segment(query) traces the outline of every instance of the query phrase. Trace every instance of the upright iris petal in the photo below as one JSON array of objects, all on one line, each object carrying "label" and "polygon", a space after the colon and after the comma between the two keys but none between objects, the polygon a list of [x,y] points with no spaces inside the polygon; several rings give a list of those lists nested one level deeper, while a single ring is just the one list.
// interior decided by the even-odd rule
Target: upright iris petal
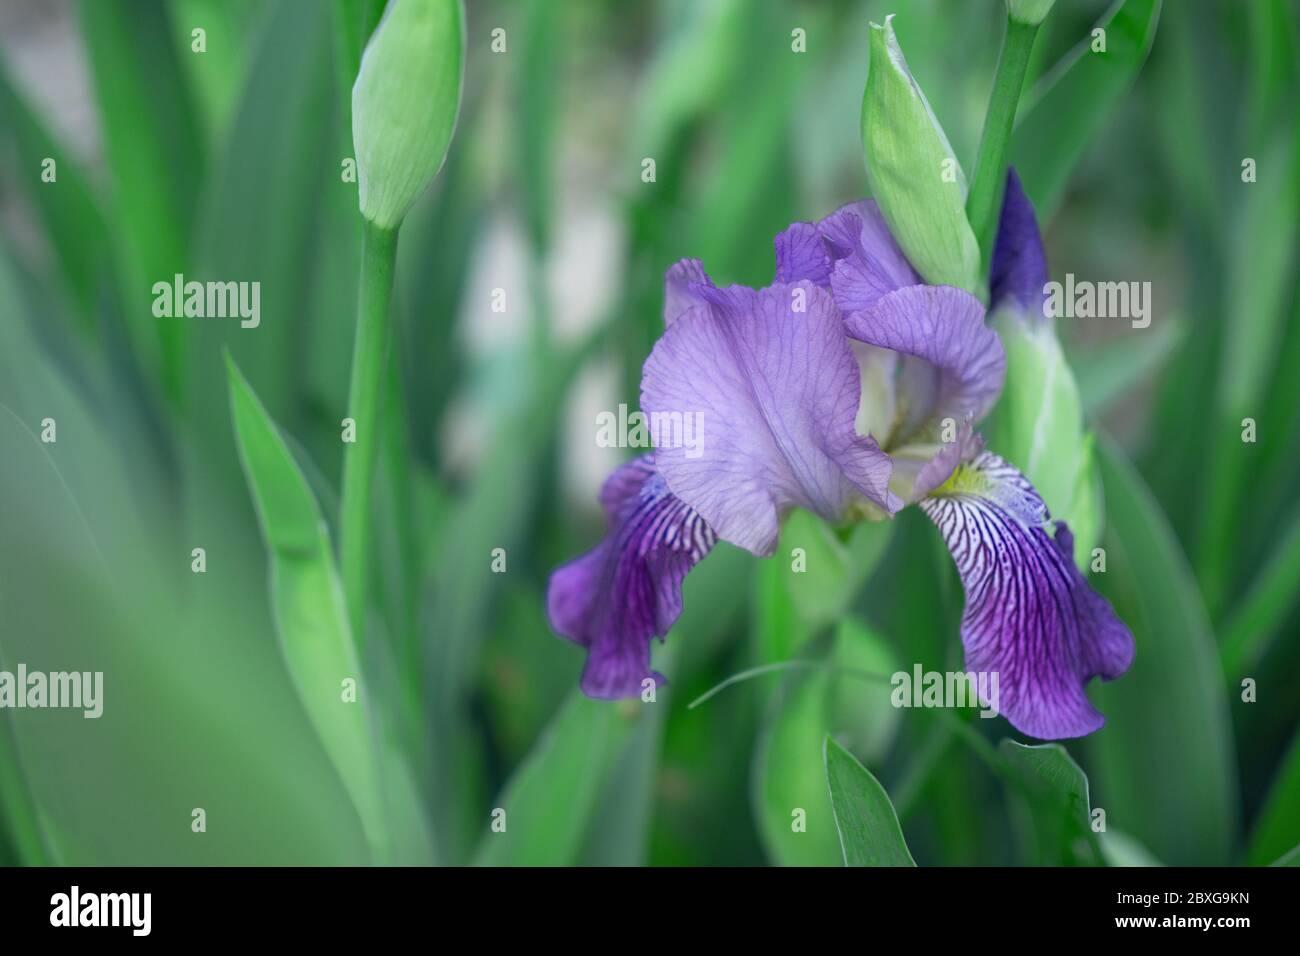
[{"label": "upright iris petal", "polygon": [[990,299],[995,309],[1005,304],[1013,304],[1031,318],[1044,319],[1043,305],[1046,297],[1044,289],[1048,279],[1046,256],[1033,208],[1014,169],[1009,169],[999,226],[990,268]]},{"label": "upright iris petal", "polygon": [[717,537],[699,515],[670,493],[662,477],[655,470],[651,454],[628,461],[609,476],[601,490],[601,500],[609,522],[607,536],[595,549],[554,571],[548,587],[548,613],[553,629],[589,650],[581,681],[582,690],[591,697],[614,699],[638,695],[646,678],[662,683],[664,677],[650,669],[650,638],[665,636],[682,611],[681,584],[687,572],[711,550]]},{"label": "upright iris petal", "polygon": [[919,284],[921,280],[891,235],[876,203],[870,199],[848,204],[816,223],[794,223],[775,238],[777,282],[791,282],[806,279],[833,290],[836,306],[845,314],[869,307],[881,296],[898,288]]},{"label": "upright iris petal", "polygon": [[[674,494],[693,507],[722,538],[761,556],[775,550],[781,518],[794,507],[804,507],[833,522],[845,521],[864,500],[891,512],[901,504],[887,489],[892,464],[872,439],[859,436],[853,428],[859,400],[859,373],[838,313],[828,292],[808,281],[756,290],[737,286],[720,289],[700,283],[689,288],[705,302],[675,318],[653,350],[643,369],[641,404],[650,421],[656,465]],[[661,423],[688,419],[699,422],[700,448],[687,448],[664,441]]]},{"label": "upright iris petal", "polygon": [[974,296],[953,287],[917,285],[891,291],[877,299],[869,308],[846,315],[845,326],[850,336],[868,344],[903,354],[901,391],[907,403],[896,430],[896,441],[905,442],[936,428],[946,417],[958,423],[982,418],[995,402],[1001,390],[1005,373],[1005,356],[996,334],[984,324],[984,308]]},{"label": "upright iris petal", "polygon": [[1016,469],[988,451],[959,466],[947,482],[919,504],[940,530],[957,565],[966,598],[961,627],[968,670],[999,674],[999,709],[1018,730],[1038,738],[1055,739],[1082,736],[1102,727],[1105,719],[1086,698],[1083,688],[1093,676],[1112,679],[1127,671],[1134,654],[1133,636],[1104,599],[1091,590],[1072,560],[1072,536],[1063,521],[1053,524],[1040,496]]}]

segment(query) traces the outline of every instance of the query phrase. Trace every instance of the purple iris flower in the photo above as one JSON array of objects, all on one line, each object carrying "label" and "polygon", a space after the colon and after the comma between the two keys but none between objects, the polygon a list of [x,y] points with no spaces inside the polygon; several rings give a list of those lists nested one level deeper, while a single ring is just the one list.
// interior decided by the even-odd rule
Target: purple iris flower
[{"label": "purple iris flower", "polygon": [[[903,506],[917,504],[938,527],[956,563],[966,597],[961,627],[967,670],[999,674],[999,709],[1018,730],[1041,739],[1077,737],[1099,729],[1105,721],[1083,693],[1090,678],[1113,679],[1128,670],[1134,652],[1132,635],[1076,568],[1068,525],[1051,519],[1041,497],[1015,467],[986,449],[972,427],[994,406],[1003,386],[1006,356],[979,300],[961,289],[924,284],[897,245],[874,201],[851,203],[817,223],[795,223],[776,237],[776,281],[765,289],[715,286],[697,260],[681,260],[666,273],[665,331],[644,365],[641,396],[655,450],[617,468],[600,492],[610,529],[596,549],[554,571],[548,593],[549,618],[556,631],[588,649],[581,687],[591,697],[618,698],[639,695],[646,679],[664,680],[650,669],[650,639],[665,636],[681,611],[681,582],[720,537],[761,557],[775,552],[781,520],[792,508],[804,508],[835,524],[890,517]],[[1008,183],[992,265],[991,300],[1039,317],[1047,264],[1032,208],[1013,172]],[[675,442],[672,425],[689,417],[701,423],[699,444]]]}]

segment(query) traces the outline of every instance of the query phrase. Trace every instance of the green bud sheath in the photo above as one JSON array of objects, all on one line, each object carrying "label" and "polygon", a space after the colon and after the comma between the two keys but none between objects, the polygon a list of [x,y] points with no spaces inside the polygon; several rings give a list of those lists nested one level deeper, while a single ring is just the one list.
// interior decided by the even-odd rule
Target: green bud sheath
[{"label": "green bud sheath", "polygon": [[871,24],[870,63],[862,110],[862,132],[868,178],[874,196],[891,231],[911,263],[927,283],[951,285],[981,296],[979,247],[965,212],[966,181],[949,143],[918,84],[911,75],[892,27],[890,16],[882,25]]},{"label": "green bud sheath", "polygon": [[385,230],[396,228],[442,166],[455,126],[460,104],[465,39],[461,0],[390,0],[386,13],[366,46],[352,94],[352,125],[358,172],[360,211],[365,218]]},{"label": "green bud sheath", "polygon": [[981,428],[991,448],[1021,470],[1039,492],[1054,519],[1068,521],[1075,534],[1075,558],[1082,568],[1093,546],[1100,527],[1098,488],[1094,487],[1092,440],[1084,431],[1082,404],[1077,385],[1051,321],[1028,321],[1013,308],[1003,308],[994,314],[990,323],[998,333],[1007,355],[1007,372],[1003,392],[993,412]]}]

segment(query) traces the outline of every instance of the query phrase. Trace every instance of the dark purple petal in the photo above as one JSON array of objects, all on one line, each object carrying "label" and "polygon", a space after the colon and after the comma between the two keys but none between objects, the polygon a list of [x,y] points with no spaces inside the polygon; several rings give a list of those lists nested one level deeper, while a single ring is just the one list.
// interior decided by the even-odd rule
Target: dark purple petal
[{"label": "dark purple petal", "polygon": [[1005,355],[996,333],[983,323],[984,311],[979,301],[967,292],[952,287],[917,285],[893,291],[879,298],[870,308],[845,316],[845,327],[852,338],[906,355],[899,385],[900,401],[906,406],[888,448],[935,430],[946,417],[959,424],[967,420],[977,421],[993,406],[1002,388],[1006,366]]},{"label": "dark purple petal", "polygon": [[[762,556],[775,549],[781,517],[793,507],[804,507],[833,522],[845,519],[866,499],[892,512],[901,504],[887,489],[891,464],[872,439],[859,436],[853,428],[859,401],[859,372],[839,314],[828,292],[807,281],[757,291],[737,286],[701,290],[710,307],[690,310],[667,329],[644,365],[641,401],[656,448],[656,465],[674,494],[695,509],[722,538]],[[696,449],[665,441],[664,423],[676,421],[698,421],[701,441]]]},{"label": "dark purple petal", "polygon": [[664,321],[666,326],[670,325],[681,315],[691,308],[704,304],[704,300],[695,289],[699,286],[712,287],[713,283],[704,270],[701,261],[697,259],[682,259],[669,268],[665,275]]},{"label": "dark purple petal", "polygon": [[553,572],[548,586],[548,615],[553,629],[589,650],[581,681],[582,691],[593,698],[615,699],[640,695],[646,677],[662,684],[663,676],[650,669],[650,638],[665,636],[682,611],[681,585],[686,573],[710,551],[717,537],[700,516],[672,495],[648,454],[625,463],[608,477],[600,495],[608,518],[608,534],[596,548]]},{"label": "dark purple petal", "polygon": [[875,202],[867,200],[848,204],[817,223],[795,223],[775,238],[778,283],[805,280],[833,289],[836,305],[845,313],[867,307],[883,294],[897,288],[921,282],[890,233]]},{"label": "dark purple petal", "polygon": [[961,624],[966,666],[971,671],[998,674],[998,709],[1020,732],[1042,739],[1078,738],[1102,727],[1105,719],[1086,698],[1083,687],[1096,675],[1108,680],[1125,673],[1132,661],[1135,646],[1130,631],[1116,616],[1107,601],[1092,590],[1072,560],[1072,535],[1064,522],[1051,522],[1045,504],[1027,480],[1014,468],[992,453],[984,452],[959,467],[946,484],[919,504],[941,531],[958,569],[967,600]]},{"label": "dark purple petal", "polygon": [[991,262],[990,299],[993,310],[1012,303],[1032,317],[1042,318],[1045,299],[1044,287],[1049,279],[1044,248],[1032,205],[1025,193],[1014,169],[1009,169],[995,246]]}]

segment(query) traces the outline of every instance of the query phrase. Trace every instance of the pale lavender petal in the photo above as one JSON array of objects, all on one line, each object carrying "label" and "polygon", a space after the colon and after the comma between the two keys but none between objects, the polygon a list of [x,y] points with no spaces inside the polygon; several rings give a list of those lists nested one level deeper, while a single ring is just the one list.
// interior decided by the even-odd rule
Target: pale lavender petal
[{"label": "pale lavender petal", "polygon": [[[853,428],[859,400],[859,372],[830,293],[806,281],[756,291],[739,286],[701,290],[711,305],[689,311],[667,329],[644,366],[641,401],[656,448],[656,465],[674,494],[696,510],[722,538],[761,556],[773,553],[781,517],[793,507],[804,507],[832,521],[844,520],[865,499],[892,512],[902,504],[887,489],[891,463],[873,440],[859,436]],[[698,421],[698,447],[664,441],[672,422]]]},{"label": "pale lavender petal", "polygon": [[994,310],[1010,303],[1030,316],[1041,320],[1044,316],[1043,306],[1046,299],[1045,286],[1049,279],[1044,248],[1032,205],[1024,192],[1017,174],[1011,169],[1008,174],[996,241],[991,262],[990,301]]},{"label": "pale lavender petal", "polygon": [[983,323],[984,309],[977,299],[965,291],[945,286],[916,285],[890,292],[880,298],[868,309],[845,316],[845,327],[851,337],[875,346],[890,349],[910,357],[904,364],[899,390],[900,402],[906,406],[890,445],[897,445],[937,428],[946,417],[957,423],[979,420],[992,407],[1001,391],[1005,374],[1005,355],[996,333]]},{"label": "pale lavender petal", "polygon": [[875,201],[865,200],[846,205],[817,223],[794,223],[775,238],[777,282],[793,282],[805,279],[833,290],[837,306],[845,313],[867,307],[887,291],[921,282],[890,233]]},{"label": "pale lavender petal", "polygon": [[1134,641],[1127,627],[1117,618],[1107,601],[1092,590],[1072,560],[1072,535],[1064,522],[1052,522],[1040,496],[1017,470],[989,451],[960,467],[940,491],[919,504],[940,530],[959,570],[966,598],[961,627],[967,670],[998,675],[998,709],[1020,732],[1045,740],[1083,736],[1102,727],[1105,718],[1088,701],[1083,688],[1096,675],[1108,681],[1124,673],[1133,661]]},{"label": "pale lavender petal", "polygon": [[831,286],[837,306],[846,314],[869,308],[881,297],[894,290],[918,284],[922,282],[891,235],[882,215],[874,201],[862,201],[845,207],[822,222],[822,229],[834,247],[844,250],[844,255],[838,255],[831,276]]},{"label": "pale lavender petal", "polygon": [[714,284],[704,270],[701,261],[697,259],[682,259],[669,268],[665,275],[664,320],[666,326],[670,325],[689,309],[705,303],[695,288],[701,286],[710,287]]},{"label": "pale lavender petal", "polygon": [[655,471],[652,455],[644,455],[623,465],[608,477],[600,496],[609,521],[607,535],[595,549],[554,571],[548,586],[548,615],[553,629],[589,650],[580,685],[587,696],[610,699],[638,696],[647,677],[661,684],[664,677],[650,669],[650,640],[667,634],[682,610],[681,584],[688,571],[710,551],[717,537],[700,516],[669,492],[663,478]]},{"label": "pale lavender petal", "polygon": [[774,238],[776,261],[776,282],[789,283],[805,280],[824,286],[828,285],[833,261],[830,249],[818,229],[817,224],[796,221]]}]

